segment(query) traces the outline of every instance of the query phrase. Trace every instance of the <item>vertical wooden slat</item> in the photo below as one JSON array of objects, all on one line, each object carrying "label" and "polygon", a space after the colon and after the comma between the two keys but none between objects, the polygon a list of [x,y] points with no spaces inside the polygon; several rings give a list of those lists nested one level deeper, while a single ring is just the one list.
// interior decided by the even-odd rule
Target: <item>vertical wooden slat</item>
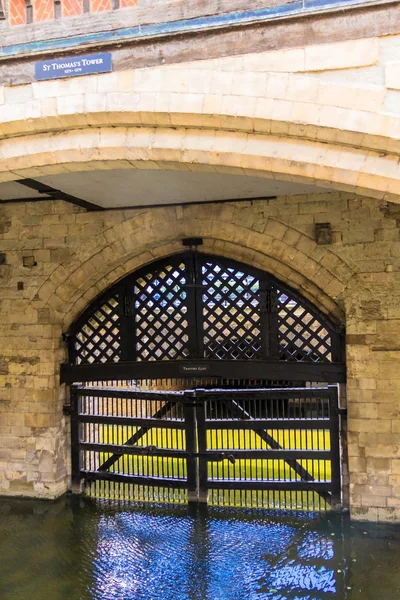
[{"label": "vertical wooden slat", "polygon": [[207,451],[207,434],[206,411],[206,400],[199,397],[197,399],[196,413],[197,429],[198,451],[200,455],[199,458],[199,472],[198,476],[199,478],[198,485],[199,489],[198,494],[198,499],[200,503],[208,503],[208,462],[205,454]]},{"label": "vertical wooden slat", "polygon": [[[196,415],[194,402],[192,403],[185,403],[184,408],[185,425],[186,447],[187,452],[192,453],[197,453],[196,426]],[[187,458],[187,478],[188,500],[190,502],[196,502],[198,499],[198,470],[197,459],[193,456]]]},{"label": "vertical wooden slat", "polygon": [[81,478],[80,475],[80,455],[79,414],[79,401],[78,389],[74,386],[72,386],[70,392],[71,415],[70,416],[71,440],[71,475],[72,487],[75,491],[79,491]]},{"label": "vertical wooden slat", "polygon": [[269,357],[274,358],[279,358],[279,343],[278,320],[278,293],[276,287],[269,285],[267,295],[267,318],[269,334]]},{"label": "vertical wooden slat", "polygon": [[338,395],[338,390],[337,386],[329,386],[330,423],[331,462],[331,479],[332,483],[331,494],[331,509],[337,509],[341,507],[341,472],[340,463],[341,459],[340,454],[340,431],[339,418]]},{"label": "vertical wooden slat", "polygon": [[193,262],[196,287],[195,288],[195,308],[196,330],[196,356],[204,359],[204,318],[203,295],[203,260],[200,254],[194,253],[194,258]]},{"label": "vertical wooden slat", "polygon": [[185,274],[185,287],[187,311],[187,332],[188,338],[187,345],[189,357],[194,358],[198,356],[197,337],[196,308],[196,273],[193,252],[187,252],[184,254]]}]

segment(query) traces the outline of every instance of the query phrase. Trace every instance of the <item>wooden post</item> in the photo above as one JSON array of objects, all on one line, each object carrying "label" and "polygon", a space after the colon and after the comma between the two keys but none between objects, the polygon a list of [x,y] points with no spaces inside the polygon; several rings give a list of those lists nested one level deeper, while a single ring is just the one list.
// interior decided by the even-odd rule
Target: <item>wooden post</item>
[{"label": "wooden post", "polygon": [[70,393],[70,411],[71,447],[71,490],[76,493],[81,493],[80,459],[80,444],[79,421],[79,401],[78,390],[75,386],[71,386]]},{"label": "wooden post", "polygon": [[341,464],[340,441],[340,428],[339,417],[338,394],[338,390],[337,386],[329,386],[329,400],[330,422],[331,463],[331,509],[336,510],[341,508]]},{"label": "wooden post", "polygon": [[208,462],[206,454],[207,450],[207,437],[206,414],[206,398],[201,398],[201,396],[197,398],[196,412],[197,426],[198,450],[200,456],[199,456],[198,501],[206,504],[208,501]]},{"label": "wooden post", "polygon": [[[196,454],[197,450],[196,429],[196,415],[194,402],[190,403],[188,401],[184,406],[186,441],[186,448],[187,452]],[[188,501],[189,503],[198,501],[198,461],[196,457],[192,456],[186,459],[187,463],[187,471]]]}]

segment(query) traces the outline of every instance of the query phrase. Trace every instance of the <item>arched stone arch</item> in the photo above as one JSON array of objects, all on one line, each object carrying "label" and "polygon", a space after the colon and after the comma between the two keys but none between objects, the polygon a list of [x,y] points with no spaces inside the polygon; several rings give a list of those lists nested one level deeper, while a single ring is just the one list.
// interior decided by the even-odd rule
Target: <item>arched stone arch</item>
[{"label": "arched stone arch", "polygon": [[311,238],[273,218],[259,217],[253,226],[244,226],[234,204],[209,204],[206,212],[197,206],[159,208],[146,211],[133,211],[132,217],[107,228],[106,219],[103,234],[96,236],[96,245],[91,240],[77,249],[69,263],[58,266],[39,290],[37,296],[40,305],[56,310],[65,330],[81,311],[101,292],[127,274],[159,258],[182,251],[181,239],[185,237],[202,237],[204,241],[203,251],[235,259],[269,272],[298,291],[336,321],[343,321],[341,296],[356,269],[346,263],[331,250],[317,245]]},{"label": "arched stone arch", "polygon": [[339,143],[322,143],[318,141],[277,135],[206,129],[143,127],[105,127],[76,129],[70,131],[46,133],[4,139],[0,141],[0,181],[42,176],[73,171],[114,168],[147,168],[195,170],[224,172],[270,178],[322,186],[329,189],[350,192],[400,203],[399,160],[397,155],[362,149]]},{"label": "arched stone arch", "polygon": [[29,133],[56,132],[85,127],[151,126],[164,127],[194,128],[279,134],[286,137],[303,138],[331,143],[344,143],[353,147],[399,153],[400,120],[395,113],[383,112],[386,89],[384,84],[368,85],[356,70],[351,85],[317,78],[314,74],[284,73],[268,72],[267,60],[264,69],[251,70],[251,63],[243,70],[242,57],[230,57],[230,64],[227,70],[211,61],[196,62],[128,70],[117,73],[81,77],[77,80],[42,81],[21,86],[21,100],[2,116],[2,129],[0,136],[21,136]]}]

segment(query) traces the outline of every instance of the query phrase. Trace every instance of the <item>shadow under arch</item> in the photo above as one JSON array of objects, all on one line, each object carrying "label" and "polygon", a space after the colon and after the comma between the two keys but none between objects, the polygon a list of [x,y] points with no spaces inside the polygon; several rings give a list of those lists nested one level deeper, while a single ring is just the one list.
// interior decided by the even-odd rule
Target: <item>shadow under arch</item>
[{"label": "shadow under arch", "polygon": [[179,127],[105,127],[73,129],[59,132],[37,133],[14,138],[0,140],[0,150],[6,158],[0,161],[0,182],[31,177],[33,172],[38,177],[76,171],[133,168],[144,169],[149,168],[197,170],[236,173],[299,183],[305,183],[339,191],[345,191],[396,203],[400,202],[398,182],[392,174],[397,168],[397,154],[388,155],[339,143],[322,143],[318,140],[293,138],[277,135],[215,129],[195,129]]}]

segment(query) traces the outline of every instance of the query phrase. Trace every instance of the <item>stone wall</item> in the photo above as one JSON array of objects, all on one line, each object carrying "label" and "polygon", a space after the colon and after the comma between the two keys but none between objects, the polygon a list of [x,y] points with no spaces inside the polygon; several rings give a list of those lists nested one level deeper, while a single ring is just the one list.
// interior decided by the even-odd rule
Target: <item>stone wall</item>
[{"label": "stone wall", "polygon": [[[0,204],[0,494],[53,497],[68,489],[68,423],[61,413],[67,390],[59,386],[59,365],[66,357],[62,333],[95,296],[129,272],[160,257],[181,250],[182,237],[203,236],[205,250],[263,268],[301,292],[334,319],[347,325],[347,341],[349,422],[348,429],[351,508],[353,517],[400,521],[400,343],[400,249],[399,234],[400,212],[400,35],[385,35],[397,26],[398,7],[393,3],[373,30],[381,34],[363,39],[363,28],[353,31],[365,15],[351,21],[353,29],[339,27],[347,15],[335,16],[337,43],[328,43],[332,28],[321,25],[279,23],[271,29],[273,40],[259,27],[253,34],[215,33],[214,42],[203,45],[209,59],[200,61],[190,40],[159,47],[114,48],[112,73],[35,83],[33,60],[5,59],[0,90],[0,182],[94,169],[165,169],[225,173],[311,184],[326,188],[327,194],[285,197],[264,201],[162,208],[88,212],[62,201]],[[315,223],[332,223],[333,243],[324,247],[315,244]],[[44,35],[50,42],[55,33],[47,28]],[[17,42],[26,41],[24,34],[15,34]],[[377,19],[378,8],[366,16]],[[38,34],[33,23],[30,41]]]},{"label": "stone wall", "polygon": [[[400,329],[400,271],[399,208],[395,205],[344,193],[328,193],[309,196],[280,197],[275,200],[208,205],[206,212],[201,205],[152,209],[89,213],[63,202],[7,204],[0,209],[0,234],[3,263],[0,267],[1,302],[0,307],[0,489],[2,494],[56,497],[67,488],[69,452],[66,420],[61,413],[66,390],[58,385],[59,364],[66,356],[62,333],[93,297],[127,273],[161,256],[181,250],[181,237],[196,235],[203,236],[205,250],[237,259],[267,270],[304,293],[334,318],[346,323],[347,333],[350,492],[352,513],[355,518],[400,519],[400,385],[398,333]],[[314,240],[314,227],[317,222],[331,222],[333,230],[333,245],[319,247]]]},{"label": "stone wall", "polygon": [[268,52],[263,52],[145,68],[125,68],[112,73],[33,83],[31,74],[22,86],[5,82],[0,88],[0,181],[94,168],[146,168],[147,161],[161,168],[207,169],[289,180],[357,193],[399,203],[400,191],[398,158],[400,151],[400,92],[398,80],[400,69],[400,35]]}]

